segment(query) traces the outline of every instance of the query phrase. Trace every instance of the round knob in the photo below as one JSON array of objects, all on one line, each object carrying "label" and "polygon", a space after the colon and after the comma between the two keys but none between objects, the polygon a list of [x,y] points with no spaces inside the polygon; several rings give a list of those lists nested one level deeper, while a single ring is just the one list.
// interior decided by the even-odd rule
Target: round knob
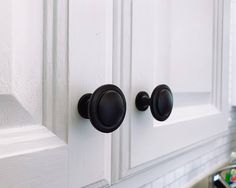
[{"label": "round knob", "polygon": [[114,85],[108,84],[109,85],[104,85],[95,90],[93,94],[88,93],[88,94],[83,95],[80,99],[78,105],[78,111],[80,115],[84,118],[89,119],[93,126],[98,130],[104,133],[108,133],[112,132],[118,128],[119,128],[123,121],[125,116],[126,110],[126,102],[125,97],[123,93],[118,87]]},{"label": "round knob", "polygon": [[145,111],[150,105],[151,112],[154,118],[159,121],[165,121],[170,115],[172,111],[173,107],[173,96],[171,91],[169,87],[165,85],[159,85],[154,89],[150,98],[148,94],[144,91],[139,92],[137,96],[135,101],[137,109],[140,111]]}]

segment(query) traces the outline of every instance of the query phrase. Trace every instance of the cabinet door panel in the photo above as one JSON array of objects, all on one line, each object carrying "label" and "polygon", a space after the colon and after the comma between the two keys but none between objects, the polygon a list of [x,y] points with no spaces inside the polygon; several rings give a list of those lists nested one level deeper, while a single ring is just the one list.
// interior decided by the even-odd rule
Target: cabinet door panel
[{"label": "cabinet door panel", "polygon": [[[226,96],[227,90],[222,90],[222,83],[227,84],[227,75],[222,73],[228,66],[228,62],[223,60],[223,17],[224,11],[223,1],[211,0],[181,0],[175,1],[167,0],[133,0],[131,4],[131,43],[130,47],[131,51],[130,65],[125,65],[126,69],[130,68],[130,77],[124,72],[124,76],[130,79],[130,90],[127,89],[131,101],[130,112],[130,132],[129,137],[130,145],[129,166],[133,168],[143,164],[154,160],[217,134],[227,129],[227,119],[226,115],[227,97],[222,100],[222,96]],[[165,84],[169,85],[173,92],[174,100],[174,109],[169,119],[164,122],[157,121],[153,118],[149,109],[143,113],[136,110],[135,103],[135,97],[139,91],[147,91],[150,95],[153,90],[158,84]]]},{"label": "cabinet door panel", "polygon": [[[53,107],[58,104],[55,95],[53,101],[45,95],[57,87],[53,74],[48,75],[45,70],[48,69],[48,62],[44,61],[44,37],[49,34],[44,31],[44,26],[48,25],[44,22],[47,16],[44,17],[44,9],[47,3],[42,0],[37,1],[25,0],[20,1],[14,0],[9,1],[0,1],[0,25],[1,29],[0,34],[0,167],[0,187],[9,187],[14,188],[33,187],[48,188],[54,187],[63,188],[67,187],[68,166],[67,153],[67,146],[59,137],[52,133],[53,129],[49,130],[44,126],[54,127],[54,125],[45,122],[45,116],[42,114],[47,114],[53,121],[58,114],[54,112],[49,114],[50,109],[44,107],[47,102],[47,107]],[[67,75],[67,69],[60,72],[61,75]],[[62,98],[66,104],[68,99],[66,95]],[[47,88],[49,80],[52,80],[51,87]],[[50,63],[55,66],[57,62]],[[65,128],[67,126],[62,123]]]},{"label": "cabinet door panel", "polygon": [[[34,5],[26,1],[22,3],[15,2],[8,2],[2,3],[1,14],[1,18],[3,18],[0,23],[2,28],[1,36],[0,57],[0,70],[1,74],[0,79],[0,97],[1,103],[0,107],[1,111],[0,116],[0,127],[13,127],[34,124],[42,124],[42,90],[43,60],[42,56],[43,38],[42,31],[43,33],[43,24],[41,16],[42,10],[37,8],[43,6],[41,1]],[[35,17],[35,27],[28,29],[31,17]],[[26,8],[31,7],[31,10]],[[18,20],[25,20],[21,22]]]}]

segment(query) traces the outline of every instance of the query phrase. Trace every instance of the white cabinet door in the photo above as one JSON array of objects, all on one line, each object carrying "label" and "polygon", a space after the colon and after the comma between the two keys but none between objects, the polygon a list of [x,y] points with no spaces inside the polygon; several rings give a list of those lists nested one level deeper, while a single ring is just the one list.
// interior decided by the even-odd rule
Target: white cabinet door
[{"label": "white cabinet door", "polygon": [[[116,25],[121,34],[117,34],[115,46],[121,50],[121,72],[122,88],[125,92],[129,105],[126,120],[119,137],[115,139],[121,145],[114,145],[116,149],[115,159],[120,160],[120,171],[114,170],[116,175],[122,177],[154,164],[170,157],[182,150],[183,151],[197,143],[220,133],[227,129],[228,109],[228,52],[229,1],[215,0],[178,0],[174,1],[164,0],[128,0],[121,3],[117,3]],[[174,107],[169,119],[164,122],[156,121],[153,117],[149,109],[144,112],[138,111],[135,106],[135,98],[139,91],[146,91],[150,95],[155,87],[161,84],[166,84],[172,89],[174,100]]]},{"label": "white cabinet door", "polygon": [[[0,187],[5,188],[55,188],[63,188],[67,187],[67,148],[65,142],[44,126],[52,128],[57,119],[58,114],[54,107],[62,102],[67,102],[67,96],[63,99],[50,95],[51,92],[55,93],[57,88],[55,75],[51,72],[49,75],[50,66],[56,66],[55,62],[50,62],[43,58],[44,36],[50,33],[43,30],[46,17],[43,16],[45,12],[43,0],[35,1],[25,0],[21,1],[14,0],[10,1],[0,1],[0,25],[1,29],[0,34]],[[62,115],[61,120],[62,127],[66,125]],[[61,75],[66,75],[67,73],[65,68],[65,74],[61,71]],[[45,40],[45,45],[49,44]],[[65,77],[61,76],[59,80]]]},{"label": "white cabinet door", "polygon": [[111,167],[111,134],[105,134],[100,132],[94,128],[88,119],[83,119],[78,113],[77,107],[79,99],[86,93],[93,93],[96,89],[102,85],[112,83],[112,72],[113,70],[112,61],[113,11],[113,2],[109,0],[71,0],[69,3],[69,40],[70,82],[70,117],[71,119],[69,129],[69,150],[70,176],[69,176],[71,188],[76,188],[91,185],[95,187],[101,187],[110,183]]},{"label": "white cabinet door", "polygon": [[[187,150],[196,143],[200,143],[204,140],[223,132],[227,129],[228,107],[228,51],[229,1],[215,0],[180,0],[176,1],[156,0],[117,0],[113,1],[107,0],[70,0],[69,5],[69,51],[70,73],[69,77],[70,107],[70,116],[68,140],[69,144],[69,161],[70,173],[69,177],[70,187],[95,186],[93,187],[105,186],[133,173],[156,164],[177,154]],[[80,117],[77,108],[79,99],[86,93],[93,93],[99,86],[109,83],[117,84],[125,93],[127,104],[126,118],[121,128],[112,134],[101,133],[94,128],[89,121]],[[149,109],[142,113],[135,108],[135,98],[139,91],[146,91],[150,95],[154,88],[161,84],[166,84],[172,89],[174,100],[173,112],[168,120],[164,122],[155,121]]]}]

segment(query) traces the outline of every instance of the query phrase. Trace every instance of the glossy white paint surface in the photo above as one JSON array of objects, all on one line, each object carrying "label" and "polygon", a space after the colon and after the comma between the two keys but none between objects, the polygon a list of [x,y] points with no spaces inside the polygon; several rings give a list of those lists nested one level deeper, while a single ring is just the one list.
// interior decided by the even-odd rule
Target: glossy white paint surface
[{"label": "glossy white paint surface", "polygon": [[20,2],[15,0],[5,2],[1,0],[1,20],[2,18],[1,27],[3,29],[1,34],[2,40],[0,48],[1,54],[0,53],[1,63],[1,73],[0,84],[1,92],[0,101],[2,98],[2,102],[0,116],[0,127],[18,126],[29,125],[33,123],[42,123],[42,92],[43,58],[43,1],[37,1],[37,3],[31,3],[31,1],[25,0]]},{"label": "glossy white paint surface", "polygon": [[[228,136],[227,127],[227,101],[228,49],[228,0],[179,0],[178,2],[161,0],[119,0],[115,1],[105,0],[71,0],[68,7],[67,1],[62,0],[56,1],[50,0],[33,2],[29,0],[13,1],[0,2],[0,24],[2,29],[0,34],[0,78],[0,187],[25,188],[76,188],[85,186],[98,188],[114,184],[114,187],[138,187],[143,186],[156,187],[161,177],[169,174],[171,169],[177,169],[196,160],[196,156],[204,154],[210,150],[213,143],[215,154],[205,156],[217,156],[227,150],[220,150],[227,142],[218,143],[218,139]],[[100,86],[108,83],[114,83],[124,91],[128,105],[126,118],[120,129],[111,134],[103,134],[94,129],[89,121],[79,117],[77,110],[77,102],[82,95],[93,91]],[[161,123],[154,120],[149,111],[142,113],[135,109],[134,100],[138,91],[144,90],[150,93],[156,85],[164,82],[172,87],[175,99],[175,106],[172,116],[168,121]],[[166,185],[172,183],[171,178],[166,177]]]},{"label": "glossy white paint surface", "polygon": [[[0,121],[0,187],[9,188],[51,188],[55,187],[60,188],[67,188],[68,170],[68,156],[67,145],[54,134],[46,128],[45,118],[42,113],[46,110],[42,107],[46,101],[49,103],[48,98],[45,94],[45,90],[50,91],[44,87],[50,80],[49,77],[53,77],[52,73],[45,78],[45,68],[48,64],[44,63],[44,37],[48,33],[44,32],[45,19],[44,11],[45,5],[43,0],[36,1],[24,0],[22,1],[13,0],[9,1],[0,1],[0,25],[1,29],[0,34]],[[57,102],[56,97],[50,103],[54,106]],[[54,81],[50,88],[57,88]],[[54,111],[53,116],[61,116]],[[62,76],[63,71],[59,72]]]},{"label": "glossy white paint surface", "polygon": [[80,117],[77,110],[77,105],[80,97],[86,93],[93,93],[95,89],[104,84],[112,83],[112,55],[113,3],[109,0],[71,0],[69,4],[70,11],[69,14],[69,37],[70,35],[69,44],[70,76],[70,117],[69,136],[70,162],[70,187],[75,188],[97,183],[106,184],[110,183],[111,169],[110,170],[111,160],[111,134],[105,134],[101,133],[94,128],[89,121]]},{"label": "glossy white paint surface", "polygon": [[[122,147],[117,153],[123,153],[121,158],[122,164],[121,166],[123,177],[151,166],[172,153],[178,152],[187,147],[227,130],[228,124],[227,120],[228,108],[228,47],[228,26],[229,1],[225,2],[221,1],[205,0],[196,1],[196,0],[165,1],[159,0],[134,0],[123,4],[123,9],[127,8],[123,13],[123,43],[123,62],[121,76],[123,81],[122,86],[129,101],[129,109],[127,115],[128,119],[122,129],[121,137]],[[174,94],[174,107],[173,112],[169,119],[165,122],[159,122],[154,120],[149,109],[145,112],[138,112],[135,106],[135,97],[139,91],[146,91],[150,94],[156,86],[163,83],[170,86]]]}]

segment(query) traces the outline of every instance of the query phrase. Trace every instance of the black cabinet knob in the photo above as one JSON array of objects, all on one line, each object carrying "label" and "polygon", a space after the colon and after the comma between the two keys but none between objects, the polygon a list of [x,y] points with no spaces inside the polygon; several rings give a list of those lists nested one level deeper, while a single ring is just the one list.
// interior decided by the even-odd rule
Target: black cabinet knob
[{"label": "black cabinet knob", "polygon": [[141,111],[145,111],[150,105],[151,112],[154,118],[159,121],[165,121],[170,115],[172,111],[173,107],[173,97],[172,93],[170,89],[167,85],[159,85],[154,89],[150,98],[148,94],[144,91],[139,92],[137,96],[136,97],[135,103],[138,110]]},{"label": "black cabinet knob", "polygon": [[126,110],[126,102],[125,97],[123,93],[118,87],[114,85],[108,84],[109,85],[104,85],[95,90],[93,94],[88,93],[88,94],[83,95],[80,99],[78,105],[78,111],[80,115],[84,118],[89,119],[93,126],[98,130],[104,133],[108,133],[112,132],[118,128],[119,128],[123,121],[125,116]]}]

